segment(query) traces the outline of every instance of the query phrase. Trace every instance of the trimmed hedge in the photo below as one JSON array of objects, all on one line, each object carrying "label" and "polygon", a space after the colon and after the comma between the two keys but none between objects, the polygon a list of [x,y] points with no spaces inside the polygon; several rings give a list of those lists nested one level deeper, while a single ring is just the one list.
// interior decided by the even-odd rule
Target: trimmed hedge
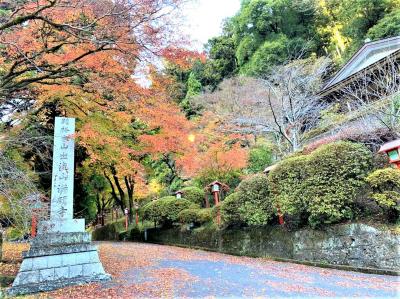
[{"label": "trimmed hedge", "polygon": [[195,204],[199,204],[197,205],[202,206],[204,205],[205,193],[205,191],[204,190],[197,187],[192,186],[190,187],[186,187],[180,190],[183,192],[183,197],[188,200]]},{"label": "trimmed hedge", "polygon": [[181,223],[187,223],[185,224],[193,223],[199,225],[212,221],[213,216],[212,213],[212,208],[209,208],[205,209],[187,209],[183,210],[179,213],[178,217]]},{"label": "trimmed hedge", "polygon": [[264,225],[272,218],[274,209],[268,186],[268,180],[266,176],[262,174],[257,174],[241,182],[237,189],[237,191],[226,198],[221,204],[220,209],[223,222],[227,225],[247,224],[248,225]]},{"label": "trimmed hedge", "polygon": [[238,187],[238,193],[241,200],[241,204],[239,208],[239,211],[244,222],[249,225],[264,225],[272,218],[274,210],[273,205],[268,186],[269,184],[267,177],[263,174],[257,174],[247,179],[242,181]]},{"label": "trimmed hedge", "polygon": [[178,221],[178,215],[181,211],[193,207],[195,208],[199,206],[192,203],[192,202],[183,198],[178,199],[174,196],[167,196],[151,202],[147,204],[142,208],[142,212],[145,219],[154,221],[164,226],[171,226],[173,223]]},{"label": "trimmed hedge", "polygon": [[307,187],[305,195],[309,213],[309,222],[312,227],[324,223],[328,224],[338,222],[343,219],[351,219],[353,215],[351,205],[361,189],[365,184],[364,178],[366,177],[372,166],[372,154],[364,145],[347,142],[339,142],[326,145],[319,148],[310,155],[310,162],[309,166],[310,176],[306,183]]},{"label": "trimmed hedge", "polygon": [[306,205],[304,198],[305,181],[308,175],[307,167],[310,159],[306,156],[297,156],[286,159],[279,163],[277,167],[272,171],[271,171],[269,176],[270,190],[274,196],[274,200],[280,207],[281,211],[289,215],[295,215],[306,212]]},{"label": "trimmed hedge", "polygon": [[364,179],[372,167],[372,154],[364,145],[348,142],[338,142],[322,146],[308,155],[298,156],[283,161],[269,174],[269,179],[276,203],[280,205],[282,212],[291,216],[307,215],[308,222],[313,228],[322,224],[336,223],[344,219],[353,218],[352,204],[365,183]]},{"label": "trimmed hedge", "polygon": [[220,206],[220,211],[221,217],[223,224],[227,226],[234,225],[238,225],[243,223],[242,219],[241,218],[239,210],[241,203],[240,197],[238,193],[232,193],[224,199]]},{"label": "trimmed hedge", "polygon": [[386,168],[377,170],[371,173],[366,179],[373,191],[371,196],[381,208],[387,209],[396,214],[395,220],[397,220],[400,209],[400,170],[391,168]]}]

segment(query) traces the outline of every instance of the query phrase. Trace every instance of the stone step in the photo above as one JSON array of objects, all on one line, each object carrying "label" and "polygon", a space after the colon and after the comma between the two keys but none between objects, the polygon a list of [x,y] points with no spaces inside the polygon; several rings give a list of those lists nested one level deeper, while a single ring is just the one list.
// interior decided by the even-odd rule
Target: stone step
[{"label": "stone step", "polygon": [[97,250],[97,246],[90,243],[85,243],[81,244],[78,244],[62,246],[43,247],[43,248],[38,247],[34,247],[32,248],[28,251],[24,251],[22,254],[24,258],[33,257],[46,256],[62,254],[74,253],[81,252],[89,251],[93,251]]},{"label": "stone step", "polygon": [[74,278],[85,277],[100,275],[104,275],[104,270],[102,265],[99,261],[94,263],[78,264],[66,266],[47,268],[38,269],[34,269],[29,271],[22,271],[18,274],[13,283],[13,286],[25,285],[41,283],[45,283],[54,281]]},{"label": "stone step", "polygon": [[14,281],[12,286],[8,291],[9,295],[25,294],[51,290],[70,285],[83,284],[89,282],[106,281],[111,279],[110,275],[106,274],[100,261],[96,246],[91,244],[78,244],[74,245],[69,245],[65,246],[59,245],[53,247],[33,248],[26,252],[19,271]]},{"label": "stone step", "polygon": [[43,269],[50,268],[65,266],[77,265],[82,264],[95,263],[99,262],[97,250],[91,251],[70,253],[50,255],[44,256],[30,257],[23,259],[23,261],[20,268],[20,272],[23,271],[39,270]]},{"label": "stone step", "polygon": [[32,240],[31,244],[31,248],[41,248],[61,246],[65,246],[77,244],[91,243],[91,234],[86,232],[74,232],[72,233],[48,233],[39,235]]},{"label": "stone step", "polygon": [[[74,278],[65,278],[54,280],[41,281],[38,283],[34,283],[35,279],[31,279],[32,283],[26,284],[21,284],[14,286],[8,290],[7,289],[7,294],[11,296],[15,296],[19,295],[30,294],[41,292],[50,291],[69,286],[76,285],[80,285],[88,283],[101,282],[109,281],[111,278],[109,274],[93,274],[88,276],[78,276]],[[34,278],[38,276],[33,275]]]}]

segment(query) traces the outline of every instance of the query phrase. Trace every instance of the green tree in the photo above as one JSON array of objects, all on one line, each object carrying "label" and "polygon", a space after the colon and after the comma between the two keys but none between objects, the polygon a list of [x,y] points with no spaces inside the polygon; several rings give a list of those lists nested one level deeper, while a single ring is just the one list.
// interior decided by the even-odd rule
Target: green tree
[{"label": "green tree", "polygon": [[343,25],[343,31],[345,35],[349,37],[354,41],[364,40],[363,39],[370,28],[376,25],[385,15],[387,13],[392,9],[392,1],[384,0],[344,0],[342,6],[342,8],[339,13],[338,18],[342,21]]},{"label": "green tree", "polygon": [[[300,54],[307,55],[314,51],[318,50],[317,44],[305,42],[311,40],[316,36],[315,17],[315,2],[304,0],[300,1],[280,0],[247,0],[242,2],[241,8],[238,14],[229,20],[227,27],[229,27],[236,46],[236,56],[241,73],[255,75],[264,74],[268,72],[271,66],[275,65],[299,56]],[[291,39],[296,39],[296,43],[290,43]],[[293,47],[295,44],[301,47]]]},{"label": "green tree", "polygon": [[[332,0],[330,1],[318,1],[318,7],[317,22],[318,32],[326,50],[335,57],[336,62],[343,63],[362,45],[367,37],[372,38],[380,38],[389,36],[382,31],[391,31],[389,23],[397,19],[387,20],[393,18],[392,12],[394,13],[399,10],[400,4],[398,0]],[[380,25],[376,30],[380,33],[368,35],[368,31],[379,23]],[[390,28],[384,29],[386,27]]]},{"label": "green tree", "polygon": [[197,115],[197,110],[191,105],[190,100],[190,99],[201,93],[202,89],[202,85],[200,81],[196,78],[195,72],[191,72],[188,78],[187,85],[187,92],[185,98],[181,103],[180,105],[184,111],[187,117],[189,118],[195,115]]},{"label": "green tree", "polygon": [[190,73],[187,83],[187,92],[186,97],[192,97],[198,95],[202,91],[202,87],[201,82],[197,79],[195,74],[193,73],[194,72]]},{"label": "green tree", "polygon": [[285,35],[281,34],[272,39],[266,40],[252,55],[250,59],[246,64],[242,65],[241,72],[243,74],[261,76],[268,74],[272,67],[278,64],[282,64],[289,59],[287,46],[289,42],[288,38]]},{"label": "green tree", "polygon": [[272,163],[272,152],[268,146],[264,144],[260,144],[255,146],[250,149],[249,155],[248,166],[248,170],[252,173],[262,172],[266,167],[271,165]]},{"label": "green tree", "polygon": [[388,14],[377,22],[377,24],[369,29],[366,36],[372,40],[377,40],[383,38],[395,36],[400,35],[400,9],[392,12]]},{"label": "green tree", "polygon": [[185,98],[187,91],[187,83],[191,70],[184,69],[178,65],[174,64],[175,63],[165,62],[165,68],[164,73],[169,77],[173,78],[174,82],[168,88],[169,94],[173,100],[179,104]]},{"label": "green tree", "polygon": [[[88,221],[90,221],[96,218],[96,214],[100,215],[104,214],[105,210],[111,207],[112,198],[106,191],[110,188],[108,183],[105,177],[96,173],[84,178],[83,181],[83,188],[85,192],[85,196],[80,203],[81,207],[84,208],[84,213]],[[81,169],[84,171],[90,171],[90,169]]]},{"label": "green tree", "polygon": [[209,58],[205,64],[201,76],[201,81],[204,86],[210,86],[212,90],[225,78],[228,78],[236,74],[237,70],[237,64],[235,52],[235,47],[233,38],[229,36],[219,36],[209,40],[206,46]]}]

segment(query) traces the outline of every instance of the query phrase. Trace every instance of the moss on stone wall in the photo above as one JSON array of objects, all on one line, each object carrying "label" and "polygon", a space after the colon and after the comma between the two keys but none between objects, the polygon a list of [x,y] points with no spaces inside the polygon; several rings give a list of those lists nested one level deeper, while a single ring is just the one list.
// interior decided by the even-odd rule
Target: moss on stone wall
[{"label": "moss on stone wall", "polygon": [[92,232],[92,240],[96,241],[115,240],[120,240],[120,233],[124,231],[124,222],[122,221],[117,221],[119,222],[114,222],[106,225],[102,227],[98,228]]},{"label": "moss on stone wall", "polygon": [[397,249],[400,245],[400,236],[363,224],[354,223],[348,224],[335,225],[323,230],[304,229],[296,231],[288,231],[279,226],[256,227],[219,230],[213,225],[202,227],[192,230],[184,230],[177,228],[164,230],[160,229],[154,229],[148,230],[148,241],[163,244],[188,246],[194,248],[199,248],[237,255],[260,257],[266,257],[286,259],[293,259],[301,261],[323,263],[333,265],[347,265],[355,267],[366,267],[370,268],[400,270],[400,253]]}]

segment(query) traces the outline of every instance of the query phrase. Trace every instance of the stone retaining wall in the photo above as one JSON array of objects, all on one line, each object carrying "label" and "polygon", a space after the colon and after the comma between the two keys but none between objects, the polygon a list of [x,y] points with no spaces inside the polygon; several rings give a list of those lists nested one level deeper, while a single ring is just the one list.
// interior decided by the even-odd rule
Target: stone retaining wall
[{"label": "stone retaining wall", "polygon": [[210,228],[202,228],[184,231],[177,228],[167,230],[151,229],[147,231],[148,242],[196,247],[200,247],[221,252],[239,255],[292,259],[301,261],[323,263],[337,265],[346,265],[354,267],[385,269],[400,271],[400,236],[363,224],[343,224],[329,227],[325,230],[316,230],[306,229],[293,232],[289,232],[280,227],[250,228],[218,231]]}]

